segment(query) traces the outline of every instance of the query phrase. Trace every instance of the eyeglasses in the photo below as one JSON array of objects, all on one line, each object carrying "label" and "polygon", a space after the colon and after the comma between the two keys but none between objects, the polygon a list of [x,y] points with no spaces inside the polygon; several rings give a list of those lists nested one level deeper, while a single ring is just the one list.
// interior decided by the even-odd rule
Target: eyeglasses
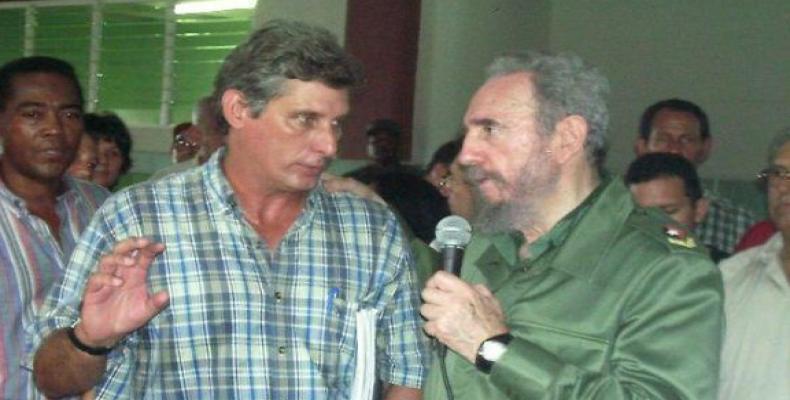
[{"label": "eyeglasses", "polygon": [[195,148],[199,146],[197,143],[188,140],[185,135],[179,133],[175,137],[175,144],[178,146],[182,147]]},{"label": "eyeglasses", "polygon": [[689,146],[694,146],[700,144],[703,140],[701,137],[689,135],[683,135],[677,138],[667,135],[657,134],[651,138],[650,142],[653,148],[658,149],[662,149],[685,148]]},{"label": "eyeglasses", "polygon": [[762,180],[773,181],[781,180],[782,181],[790,181],[790,171],[782,167],[772,166],[762,170],[757,174],[757,178]]},{"label": "eyeglasses", "polygon": [[439,187],[443,189],[450,189],[450,187],[452,183],[452,175],[451,173],[447,173],[439,182]]}]

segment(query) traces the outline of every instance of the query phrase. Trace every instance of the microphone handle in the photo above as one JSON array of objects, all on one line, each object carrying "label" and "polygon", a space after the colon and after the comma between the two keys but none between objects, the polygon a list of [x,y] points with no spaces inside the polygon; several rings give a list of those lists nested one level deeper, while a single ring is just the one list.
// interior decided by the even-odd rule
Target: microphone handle
[{"label": "microphone handle", "polygon": [[463,258],[464,248],[456,246],[445,246],[441,248],[442,266],[443,270],[451,273],[457,276],[460,276],[462,262]]}]

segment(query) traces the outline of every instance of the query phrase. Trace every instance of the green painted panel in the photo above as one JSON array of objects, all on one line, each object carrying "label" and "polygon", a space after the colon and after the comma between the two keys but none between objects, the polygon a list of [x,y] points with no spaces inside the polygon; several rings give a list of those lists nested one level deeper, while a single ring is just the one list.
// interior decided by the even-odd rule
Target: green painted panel
[{"label": "green painted panel", "polygon": [[51,56],[60,58],[72,64],[76,71],[84,92],[87,92],[89,65],[91,25],[91,8],[87,6],[64,6],[60,7],[41,7],[36,9],[36,29],[34,43],[34,54]]},{"label": "green painted panel", "polygon": [[252,14],[251,10],[231,13],[197,14],[177,19],[173,75],[175,88],[171,115],[174,122],[190,120],[194,106],[198,99],[209,94],[212,90],[214,78],[227,54],[249,35]]},{"label": "green painted panel", "polygon": [[[109,3],[101,6],[103,20],[98,71],[98,102],[95,109],[115,111],[131,125],[155,125],[159,124],[165,38],[165,10],[163,1],[139,3]],[[177,17],[173,67],[172,121],[190,120],[192,108],[198,99],[210,93],[215,75],[227,54],[247,37],[252,25],[253,10],[236,10]],[[34,53],[59,57],[73,64],[87,94],[90,53],[92,9],[90,5],[74,6],[36,7],[37,20]],[[24,9],[0,10],[0,63],[23,55]]]},{"label": "green painted panel", "polygon": [[24,10],[13,9],[9,10],[0,10],[0,64],[4,64],[9,61],[24,56]]},{"label": "green painted panel", "polygon": [[158,125],[161,96],[162,64],[164,49],[164,9],[156,4],[107,4],[102,8],[103,20],[100,72],[99,108],[115,110],[132,125]]}]

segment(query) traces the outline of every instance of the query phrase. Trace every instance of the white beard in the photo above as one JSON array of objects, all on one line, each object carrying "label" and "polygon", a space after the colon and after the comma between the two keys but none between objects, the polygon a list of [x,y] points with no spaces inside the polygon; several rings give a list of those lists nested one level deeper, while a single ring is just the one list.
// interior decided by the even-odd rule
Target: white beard
[{"label": "white beard", "polygon": [[514,230],[525,231],[537,225],[540,221],[542,199],[555,191],[559,177],[559,167],[544,150],[544,146],[528,156],[530,160],[524,165],[514,183],[511,199],[496,203],[491,203],[483,195],[477,186],[473,186],[475,197],[476,208],[473,223],[475,229],[485,233],[505,232]]}]

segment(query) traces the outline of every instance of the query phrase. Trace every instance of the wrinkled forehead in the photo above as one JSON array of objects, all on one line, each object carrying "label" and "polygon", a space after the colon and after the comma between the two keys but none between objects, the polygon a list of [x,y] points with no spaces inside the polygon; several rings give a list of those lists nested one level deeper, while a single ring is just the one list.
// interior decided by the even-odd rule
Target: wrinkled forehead
[{"label": "wrinkled forehead", "polygon": [[531,74],[524,72],[519,72],[490,78],[479,88],[470,101],[464,120],[467,125],[475,125],[486,119],[495,119],[499,116],[509,115],[516,113],[531,115],[537,108],[534,93],[534,87]]},{"label": "wrinkled forehead", "polygon": [[82,104],[77,83],[70,78],[61,74],[52,72],[27,72],[18,74],[12,77],[10,81],[10,90],[7,102],[19,101],[23,98],[32,97],[52,99],[71,106],[75,105],[82,108]]},{"label": "wrinkled forehead", "polygon": [[701,124],[698,118],[691,112],[676,110],[669,108],[662,108],[654,116],[651,122],[651,131],[677,131],[683,133],[692,133],[701,134]]},{"label": "wrinkled forehead", "polygon": [[772,164],[776,166],[780,166],[790,170],[790,142],[786,142],[780,147],[775,156],[773,160]]}]

